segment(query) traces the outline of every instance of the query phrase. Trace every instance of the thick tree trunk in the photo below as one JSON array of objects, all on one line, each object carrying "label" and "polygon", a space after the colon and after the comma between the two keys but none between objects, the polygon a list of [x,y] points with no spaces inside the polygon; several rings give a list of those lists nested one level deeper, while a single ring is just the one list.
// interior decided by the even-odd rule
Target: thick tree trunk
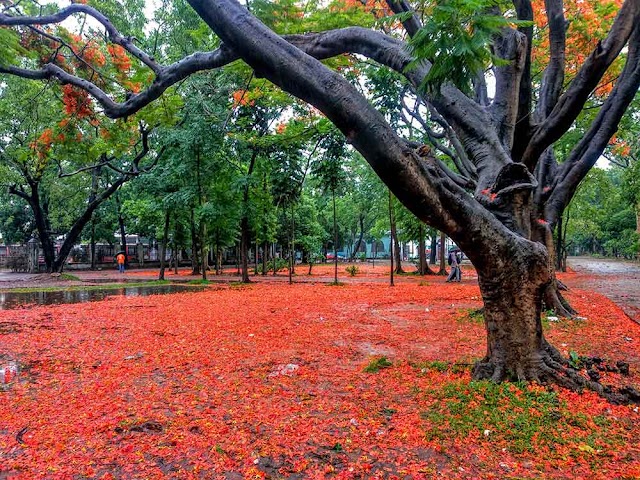
[{"label": "thick tree trunk", "polygon": [[484,316],[487,333],[487,354],[475,367],[473,373],[474,379],[490,379],[494,381],[513,380],[541,380],[545,375],[545,363],[549,354],[543,335],[540,315],[542,296],[551,279],[545,257],[541,248],[530,247],[526,253],[516,249],[509,257],[508,263],[503,261],[502,270],[498,275],[492,267],[489,271],[478,270],[479,283],[484,302]]}]

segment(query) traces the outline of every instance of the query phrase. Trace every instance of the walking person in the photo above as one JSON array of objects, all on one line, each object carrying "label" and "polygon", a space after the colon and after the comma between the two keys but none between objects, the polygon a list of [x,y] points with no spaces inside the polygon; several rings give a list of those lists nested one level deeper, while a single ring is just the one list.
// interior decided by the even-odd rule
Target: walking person
[{"label": "walking person", "polygon": [[120,273],[124,273],[125,269],[125,255],[123,252],[119,252],[117,256],[116,257],[117,264],[118,266],[118,270]]},{"label": "walking person", "polygon": [[453,247],[449,252],[448,259],[448,263],[451,267],[450,273],[446,281],[447,283],[456,281],[457,282],[461,282],[461,273],[459,264],[462,258],[458,255],[459,249]]}]

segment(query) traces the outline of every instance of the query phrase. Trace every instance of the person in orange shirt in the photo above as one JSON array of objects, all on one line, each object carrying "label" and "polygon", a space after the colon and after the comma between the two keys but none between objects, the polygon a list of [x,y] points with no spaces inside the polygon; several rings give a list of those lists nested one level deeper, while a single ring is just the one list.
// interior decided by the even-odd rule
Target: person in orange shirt
[{"label": "person in orange shirt", "polygon": [[116,260],[118,265],[118,269],[120,273],[124,273],[125,269],[125,255],[122,251],[116,256]]}]

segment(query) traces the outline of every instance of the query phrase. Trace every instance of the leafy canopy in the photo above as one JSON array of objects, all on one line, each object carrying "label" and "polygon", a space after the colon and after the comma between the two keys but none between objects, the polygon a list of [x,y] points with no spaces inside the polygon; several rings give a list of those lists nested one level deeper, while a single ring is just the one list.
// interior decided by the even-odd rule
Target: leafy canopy
[{"label": "leafy canopy", "polygon": [[427,59],[432,65],[421,86],[425,91],[437,91],[444,82],[451,82],[463,91],[470,92],[472,79],[491,65],[502,66],[507,62],[493,54],[490,47],[493,41],[493,36],[505,27],[530,25],[530,22],[521,21],[511,16],[513,11],[502,14],[504,4],[498,0],[438,0],[427,12],[427,19],[422,27],[410,41],[410,48],[416,60],[408,68],[414,68]]}]

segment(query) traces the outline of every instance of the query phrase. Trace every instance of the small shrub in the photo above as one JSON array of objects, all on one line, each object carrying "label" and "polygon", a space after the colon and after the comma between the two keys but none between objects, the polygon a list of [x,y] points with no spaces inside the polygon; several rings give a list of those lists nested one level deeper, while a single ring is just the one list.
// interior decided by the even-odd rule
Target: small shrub
[{"label": "small shrub", "polygon": [[378,357],[371,360],[368,365],[363,370],[368,373],[376,373],[381,369],[388,368],[392,366],[392,362],[387,359],[386,357],[382,356],[383,357]]},{"label": "small shrub", "polygon": [[346,266],[345,271],[352,277],[354,277],[358,272],[359,274],[359,268],[355,265],[351,265],[347,267]]}]

